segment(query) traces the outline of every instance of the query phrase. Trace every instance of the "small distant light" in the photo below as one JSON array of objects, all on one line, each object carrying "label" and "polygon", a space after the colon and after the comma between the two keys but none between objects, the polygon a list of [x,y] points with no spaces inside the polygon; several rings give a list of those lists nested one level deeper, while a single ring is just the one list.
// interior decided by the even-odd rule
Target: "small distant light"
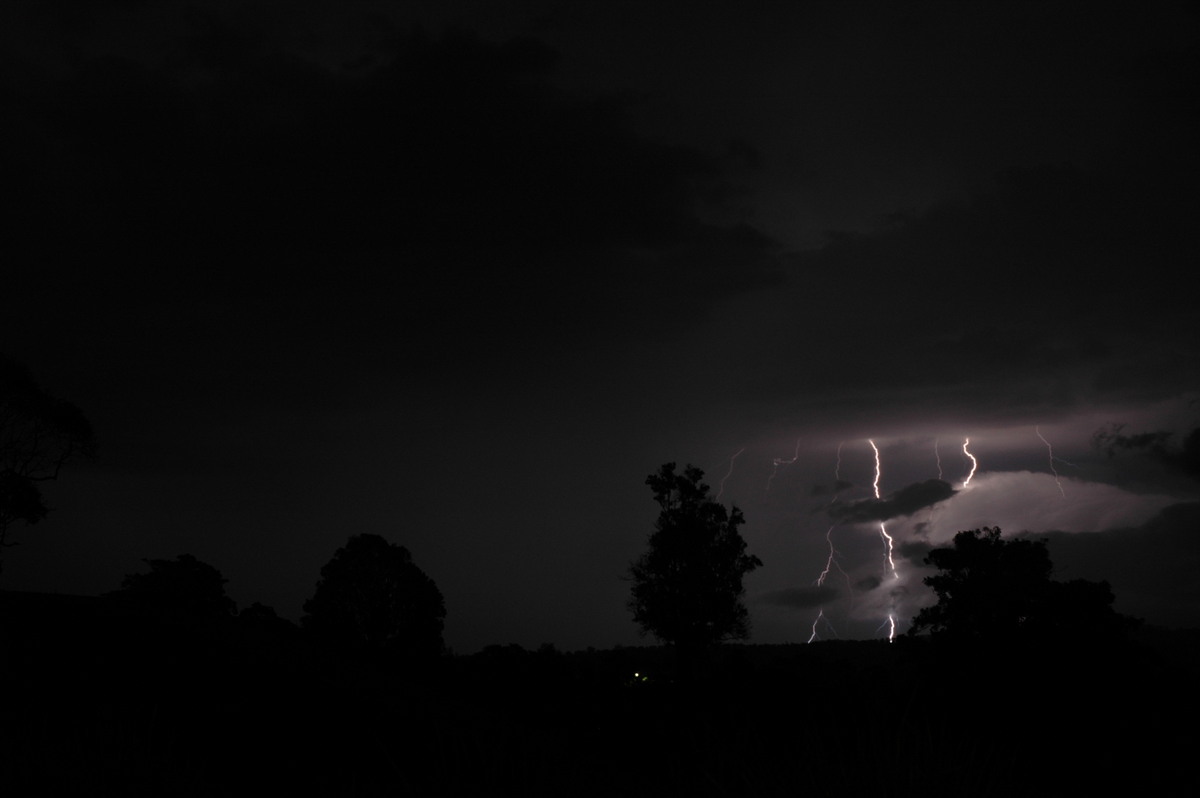
[{"label": "small distant light", "polygon": [[639,678],[640,677],[640,673],[639,672],[635,672],[634,676],[635,678]]}]

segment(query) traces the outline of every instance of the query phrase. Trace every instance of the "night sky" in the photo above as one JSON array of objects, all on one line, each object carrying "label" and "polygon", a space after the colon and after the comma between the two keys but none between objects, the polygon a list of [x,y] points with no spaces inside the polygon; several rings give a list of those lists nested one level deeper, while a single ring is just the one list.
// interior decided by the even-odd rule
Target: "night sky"
[{"label": "night sky", "polygon": [[[351,534],[374,533],[406,547],[447,598],[446,643],[461,654],[495,642],[574,649],[640,642],[627,608],[627,565],[642,552],[658,511],[644,478],[666,461],[702,467],[714,492],[743,509],[748,547],[765,565],[746,579],[755,643],[783,643],[819,639],[884,637],[929,601],[922,556],[960,530],[991,526],[1048,538],[1057,579],[1108,579],[1120,610],[1164,626],[1200,626],[1200,436],[1200,333],[1197,328],[1197,13],[1193,4],[596,2],[61,2],[6,2],[0,10],[1,191],[7,210],[0,249],[0,351],[28,366],[46,390],[81,407],[95,426],[100,453],[45,488],[51,514],[4,553],[3,588],[94,594],[114,589],[146,559],[190,553],[220,569],[240,607],[260,601],[297,620],[323,565]],[[895,540],[893,576],[879,522]]]}]

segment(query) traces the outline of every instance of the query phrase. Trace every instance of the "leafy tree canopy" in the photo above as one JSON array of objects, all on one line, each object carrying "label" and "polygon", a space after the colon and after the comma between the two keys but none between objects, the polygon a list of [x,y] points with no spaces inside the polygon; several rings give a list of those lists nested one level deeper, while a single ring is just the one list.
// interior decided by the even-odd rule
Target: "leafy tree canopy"
[{"label": "leafy tree canopy", "polygon": [[910,635],[927,631],[935,638],[963,642],[1013,642],[1115,639],[1133,623],[1113,610],[1114,597],[1108,583],[1082,580],[1059,582],[1052,580],[1053,566],[1044,540],[1002,538],[1000,528],[986,528],[956,533],[951,547],[932,550],[924,561],[939,571],[923,580],[937,595],[937,603],[921,610],[913,621]]},{"label": "leafy tree canopy", "polygon": [[173,559],[165,560],[160,559],[144,560],[150,567],[150,572],[125,575],[121,588],[108,594],[112,597],[133,602],[189,620],[213,620],[231,617],[236,613],[236,603],[226,595],[224,586],[227,581],[216,568],[199,560],[190,554],[182,554]]},{"label": "leafy tree canopy", "polygon": [[439,655],[443,651],[444,599],[436,584],[413,561],[410,553],[405,547],[393,544],[378,535],[363,534],[350,537],[346,543],[321,570],[321,576],[313,596],[304,605],[303,627],[324,641],[346,649],[367,653],[426,659]]},{"label": "leafy tree canopy", "polygon": [[749,638],[750,626],[748,613],[743,601],[743,577],[763,564],[757,557],[746,553],[747,544],[737,529],[745,521],[736,506],[729,510],[709,497],[709,487],[701,482],[704,472],[690,465],[679,475],[670,462],[646,479],[661,509],[646,552],[630,566],[632,592],[629,607],[643,634],[648,633],[683,650],[700,650],[723,641]]}]

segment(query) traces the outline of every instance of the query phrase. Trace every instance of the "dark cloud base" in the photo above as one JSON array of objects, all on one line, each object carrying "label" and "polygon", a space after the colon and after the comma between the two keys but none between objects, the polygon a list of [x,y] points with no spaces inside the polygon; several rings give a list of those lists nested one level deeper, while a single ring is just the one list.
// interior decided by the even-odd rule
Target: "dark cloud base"
[{"label": "dark cloud base", "polygon": [[890,495],[885,499],[865,499],[851,503],[828,506],[827,511],[832,518],[842,523],[860,523],[874,521],[886,521],[894,518],[909,516],[919,511],[933,506],[953,496],[957,492],[947,483],[938,479],[932,479],[923,482],[912,484]]}]

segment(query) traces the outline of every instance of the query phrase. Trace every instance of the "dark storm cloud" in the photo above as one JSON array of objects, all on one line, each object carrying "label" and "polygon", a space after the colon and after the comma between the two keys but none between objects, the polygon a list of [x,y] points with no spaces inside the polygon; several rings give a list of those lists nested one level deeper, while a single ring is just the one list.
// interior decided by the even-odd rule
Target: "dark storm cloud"
[{"label": "dark storm cloud", "polygon": [[[901,218],[877,232],[834,235],[823,248],[793,256],[794,273],[808,295],[827,298],[829,305],[795,317],[777,340],[831,340],[837,346],[803,350],[808,367],[800,381],[795,370],[769,365],[759,368],[780,396],[833,393],[841,398],[830,409],[845,413],[887,405],[900,414],[909,406],[996,418],[1060,412],[1086,401],[1129,401],[1168,397],[1193,388],[1200,365],[1190,295],[1178,289],[1179,269],[1200,257],[1187,220],[1197,212],[1196,200],[1172,164],[1155,163],[1137,172],[1061,166],[1011,169],[999,174],[993,188]],[[795,353],[780,353],[781,364]]]},{"label": "dark storm cloud", "polygon": [[832,602],[838,597],[838,591],[828,586],[792,588],[768,592],[758,597],[758,602],[771,606],[798,609],[816,608]]},{"label": "dark storm cloud", "polygon": [[[6,62],[0,81],[11,136],[0,157],[7,206],[16,208],[5,243],[10,263],[30,264],[19,280],[29,296],[57,292],[55,305],[36,305],[37,326],[57,328],[68,318],[93,328],[99,339],[144,339],[171,352],[145,353],[149,362],[169,359],[194,366],[183,391],[193,395],[204,382],[197,374],[217,369],[274,390],[294,391],[285,376],[320,365],[351,375],[359,364],[419,373],[498,363],[519,350],[557,358],[588,342],[695,324],[727,297],[778,283],[777,245],[748,224],[714,222],[727,195],[721,155],[649,140],[630,129],[622,100],[567,91],[554,80],[559,54],[536,39],[490,42],[461,29],[434,36],[392,25],[375,37],[354,69],[340,68],[291,46],[280,22],[199,6],[122,33],[98,10],[81,31],[64,32],[42,17],[25,27],[45,39],[72,41],[57,57],[25,46]],[[32,329],[34,320],[20,316],[13,325]]]},{"label": "dark storm cloud", "polygon": [[1195,479],[1200,479],[1200,428],[1195,428],[1188,432],[1178,444],[1173,441],[1174,433],[1164,430],[1124,434],[1125,424],[1115,423],[1097,431],[1093,436],[1093,445],[1111,457],[1126,453],[1140,454],[1148,457],[1173,472]]},{"label": "dark storm cloud", "polygon": [[[758,229],[723,220],[725,155],[649,139],[632,130],[624,99],[565,87],[555,72],[564,57],[536,39],[492,41],[461,29],[432,35],[399,23],[345,32],[346,13],[324,9],[306,32],[237,4],[165,4],[147,18],[85,4],[77,16],[60,17],[26,5],[0,26],[0,37],[14,44],[0,60],[0,100],[6,109],[6,146],[0,149],[0,197],[11,211],[2,241],[7,307],[0,328],[6,350],[52,380],[56,371],[91,395],[68,389],[96,420],[110,467],[205,474],[287,472],[268,463],[282,452],[341,444],[327,426],[369,412],[429,414],[403,403],[434,385],[465,405],[485,386],[490,398],[580,362],[604,347],[619,349],[699,324],[725,298],[776,284],[777,245]],[[306,43],[331,37],[334,55],[310,52]],[[299,445],[292,432],[299,423],[320,439]]]},{"label": "dark storm cloud", "polygon": [[[721,178],[714,159],[689,150],[645,141],[625,130],[620,110],[612,102],[564,97],[545,80],[556,56],[543,45],[531,40],[494,44],[460,32],[433,39],[414,33],[394,42],[390,61],[362,75],[346,76],[257,46],[239,32],[220,29],[183,41],[175,63],[155,66],[118,55],[95,57],[62,78],[36,85],[9,81],[8,97],[18,131],[16,174],[27,178],[8,189],[25,198],[25,220],[37,236],[48,223],[88,240],[186,241],[190,246],[227,251],[230,245],[403,251],[468,247],[529,250],[683,247],[699,234],[708,233],[696,253],[727,245],[739,252],[763,250],[764,242],[734,230],[728,241],[698,221],[691,211],[701,191],[716,191]],[[50,186],[34,177],[54,174]]]},{"label": "dark storm cloud", "polygon": [[932,479],[909,485],[883,499],[866,499],[848,504],[833,505],[827,510],[831,517],[841,522],[854,523],[877,521],[886,521],[894,518],[911,515],[920,510],[934,505],[953,496],[956,492],[949,483],[936,479]]}]

